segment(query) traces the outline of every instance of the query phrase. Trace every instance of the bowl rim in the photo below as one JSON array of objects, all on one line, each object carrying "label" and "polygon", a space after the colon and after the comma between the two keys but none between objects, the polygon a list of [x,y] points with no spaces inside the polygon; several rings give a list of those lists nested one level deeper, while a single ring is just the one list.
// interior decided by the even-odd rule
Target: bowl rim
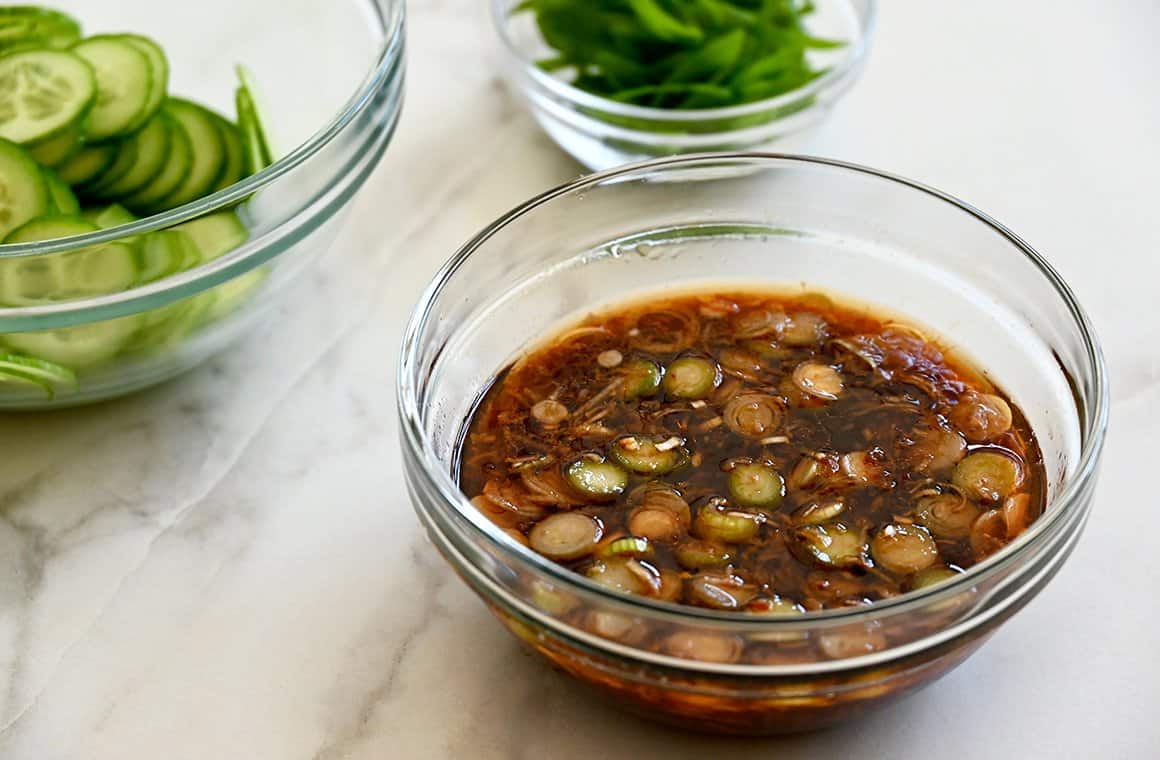
[{"label": "bowl rim", "polygon": [[[93,232],[47,241],[0,245],[0,261],[57,253],[98,245],[166,228],[230,207],[300,167],[341,136],[375,102],[375,94],[391,81],[397,72],[404,42],[405,4],[402,0],[368,0],[383,34],[375,60],[353,93],[334,116],[307,139],[268,166],[234,184],[191,202],[131,223]],[[339,182],[327,184],[322,192],[304,201],[293,215],[259,237],[212,261],[160,280],[123,291],[82,299],[26,306],[0,307],[0,320],[25,319],[48,317],[96,308],[115,316],[137,310],[116,307],[139,303],[161,293],[181,289],[181,298],[216,285],[247,268],[239,262],[252,258],[269,244],[271,238],[302,212],[314,208]],[[353,166],[344,165],[341,170],[344,176]]]},{"label": "bowl rim", "polygon": [[492,0],[492,17],[494,25],[506,51],[519,66],[522,74],[534,83],[562,100],[613,115],[659,122],[690,123],[738,118],[783,108],[818,95],[832,88],[837,89],[858,72],[866,60],[877,24],[878,0],[864,0],[866,13],[859,23],[860,35],[841,62],[813,80],[800,87],[773,97],[732,106],[698,109],[668,109],[623,103],[584,91],[540,68],[520,50],[511,36],[506,21],[511,0]]},{"label": "bowl rim", "polygon": [[[1010,229],[977,208],[939,189],[892,173],[841,160],[792,154],[745,152],[691,154],[639,162],[581,177],[546,191],[513,208],[482,229],[445,262],[418,299],[403,334],[396,374],[396,398],[401,438],[407,454],[415,458],[422,476],[434,487],[443,504],[470,526],[469,530],[495,548],[507,561],[526,568],[534,575],[629,610],[678,623],[695,621],[751,630],[772,628],[799,629],[815,623],[866,622],[882,618],[883,613],[900,614],[953,597],[1009,566],[1029,548],[1052,536],[1052,530],[1083,504],[1082,494],[1095,476],[1106,435],[1110,402],[1103,351],[1089,319],[1069,286],[1047,260]],[[423,428],[424,411],[419,404],[419,392],[424,385],[419,361],[420,339],[432,318],[431,306],[467,259],[501,229],[559,197],[609,183],[626,181],[655,171],[726,162],[800,164],[868,176],[906,187],[953,206],[995,231],[1038,269],[1051,285],[1068,310],[1082,340],[1085,360],[1090,368],[1091,405],[1077,404],[1082,449],[1075,470],[1045,511],[1030,527],[999,551],[949,581],[861,607],[814,611],[790,618],[740,615],[612,592],[520,544],[472,506],[439,460]]]}]

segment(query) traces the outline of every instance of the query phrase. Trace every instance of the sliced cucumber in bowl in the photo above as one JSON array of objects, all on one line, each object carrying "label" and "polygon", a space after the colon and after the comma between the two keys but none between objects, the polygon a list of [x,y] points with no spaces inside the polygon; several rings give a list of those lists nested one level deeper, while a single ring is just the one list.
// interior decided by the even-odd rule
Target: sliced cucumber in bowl
[{"label": "sliced cucumber in bowl", "polygon": [[102,229],[106,229],[131,223],[138,220],[138,217],[119,204],[113,203],[106,207],[93,207],[86,210],[82,213],[82,217]]},{"label": "sliced cucumber in bowl", "polygon": [[83,130],[79,124],[74,124],[60,134],[32,144],[24,146],[32,158],[45,167],[54,168],[59,166],[79,152],[83,146]]},{"label": "sliced cucumber in bowl", "polygon": [[[253,85],[240,67],[236,120],[168,92],[169,62],[162,48],[150,38],[132,34],[103,34],[81,38],[80,25],[67,15],[30,6],[0,7],[0,245],[54,241],[127,225],[143,216],[168,211],[229,187],[272,162],[268,139],[255,107]],[[0,256],[0,311],[87,299],[155,283],[210,262],[243,244],[250,234],[236,211],[248,198],[222,210],[164,229],[58,252]],[[39,388],[49,393],[75,382],[120,371],[111,361],[133,363],[135,354],[172,352],[198,330],[236,310],[266,277],[267,267],[260,267],[201,293],[136,315],[63,328],[0,334],[0,387]]]},{"label": "sliced cucumber in bowl", "polygon": [[146,186],[162,169],[169,155],[172,135],[175,129],[172,118],[166,113],[158,112],[149,122],[125,142],[131,143],[134,162],[128,171],[107,182],[102,182],[92,189],[93,196],[105,199],[116,199],[126,197]]},{"label": "sliced cucumber in bowl", "polygon": [[18,49],[0,56],[0,111],[9,116],[0,125],[0,137],[19,144],[37,143],[64,134],[86,116],[96,100],[97,88],[93,70],[84,60],[70,52],[45,49]]},{"label": "sliced cucumber in bowl", "polygon": [[18,146],[6,140],[0,139],[0,239],[18,227],[37,217],[47,213],[52,206],[48,187],[40,167]]},{"label": "sliced cucumber in bowl", "polygon": [[138,252],[139,262],[138,282],[143,284],[156,281],[196,266],[200,263],[200,253],[191,238],[181,230],[172,229],[157,231],[146,235]]},{"label": "sliced cucumber in bowl", "polygon": [[98,174],[86,182],[77,186],[77,190],[83,197],[100,201],[104,198],[99,193],[99,189],[117,182],[134,168],[137,163],[137,142],[131,137],[121,140],[116,140],[106,143],[115,147],[114,159]]},{"label": "sliced cucumber in bowl", "polygon": [[72,156],[55,169],[60,178],[71,186],[76,187],[91,183],[117,159],[117,143],[106,143],[104,144],[85,145]]},{"label": "sliced cucumber in bowl", "polygon": [[[138,270],[132,246],[122,241],[62,253],[0,260],[0,303],[10,306],[25,306],[94,296],[124,290],[136,282]],[[139,315],[52,330],[10,333],[1,336],[4,344],[31,357],[75,369],[81,369],[101,362],[117,354],[140,325]],[[5,238],[5,244],[57,239],[97,231],[100,227],[77,216],[54,216],[33,220],[16,229]]]},{"label": "sliced cucumber in bowl", "polygon": [[170,113],[189,137],[191,149],[191,161],[189,169],[175,189],[154,204],[150,211],[158,212],[177,207],[201,197],[211,191],[227,164],[227,150],[225,141],[216,122],[217,116],[203,107],[186,100],[171,98],[168,103]]},{"label": "sliced cucumber in bowl", "polygon": [[163,107],[163,113],[171,117],[168,150],[165,161],[159,172],[143,187],[119,199],[120,203],[135,213],[148,214],[153,212],[159,204],[182,184],[188,174],[193,163],[193,150],[191,138],[179,119],[173,118],[174,113],[167,102]]},{"label": "sliced cucumber in bowl", "polygon": [[157,113],[167,96],[169,79],[169,66],[167,57],[161,47],[154,41],[144,36],[132,34],[120,34],[115,37],[125,43],[135,48],[144,55],[149,64],[151,75],[151,86],[148,94],[144,113],[145,117],[138,126],[143,125],[147,119]]},{"label": "sliced cucumber in bowl", "polygon": [[0,353],[0,384],[4,384],[36,387],[45,393],[49,398],[53,398],[58,387],[69,387],[77,385],[76,373],[64,366],[36,358],[8,353]]},{"label": "sliced cucumber in bowl", "polygon": [[81,25],[72,17],[55,10],[36,6],[0,6],[0,50],[4,50],[28,47],[43,47],[55,49],[64,49],[75,43],[81,36]]},{"label": "sliced cucumber in bowl", "polygon": [[43,169],[42,174],[48,190],[51,209],[49,213],[53,214],[74,216],[81,213],[81,207],[78,199],[70,187],[51,169]]},{"label": "sliced cucumber in bowl", "polygon": [[236,126],[224,118],[215,114],[215,121],[224,145],[226,157],[225,165],[212,191],[216,192],[240,181],[247,176],[245,150],[240,132]]},{"label": "sliced cucumber in bowl", "polygon": [[118,35],[101,35],[87,38],[73,46],[72,52],[87,62],[95,73],[95,81],[98,95],[91,112],[87,114],[84,125],[87,140],[98,141],[131,134],[153,115],[160,103],[153,103],[154,73],[149,59],[139,46],[127,42]]},{"label": "sliced cucumber in bowl", "polygon": [[200,253],[199,263],[205,263],[217,258],[242,244],[248,237],[249,233],[235,212],[225,211],[210,214],[170,228],[188,235]]},{"label": "sliced cucumber in bowl", "polygon": [[[0,260],[0,304],[11,306],[24,306],[78,299],[124,291],[137,281],[138,270],[132,246],[124,241],[113,242],[52,254],[19,257]],[[55,240],[96,231],[101,228],[78,216],[43,216],[28,222],[10,233],[4,240],[5,244]]]},{"label": "sliced cucumber in bowl", "polygon": [[9,347],[28,356],[53,363],[72,370],[82,370],[102,363],[117,356],[126,346],[140,327],[140,315],[133,315],[108,320],[52,330],[4,334],[0,340]]}]

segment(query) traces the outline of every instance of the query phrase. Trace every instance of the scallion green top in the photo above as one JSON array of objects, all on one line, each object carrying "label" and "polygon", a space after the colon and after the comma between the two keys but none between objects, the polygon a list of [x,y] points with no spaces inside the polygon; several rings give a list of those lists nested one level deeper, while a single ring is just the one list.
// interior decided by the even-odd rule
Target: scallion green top
[{"label": "scallion green top", "polygon": [[568,72],[575,87],[626,104],[672,109],[698,109],[730,106],[766,99],[797,89],[824,73],[825,69],[814,68],[807,57],[807,50],[839,47],[845,43],[812,37],[803,27],[803,18],[815,9],[812,2],[799,0],[524,0],[514,12],[533,12],[541,34],[556,55],[537,63],[544,70]]}]

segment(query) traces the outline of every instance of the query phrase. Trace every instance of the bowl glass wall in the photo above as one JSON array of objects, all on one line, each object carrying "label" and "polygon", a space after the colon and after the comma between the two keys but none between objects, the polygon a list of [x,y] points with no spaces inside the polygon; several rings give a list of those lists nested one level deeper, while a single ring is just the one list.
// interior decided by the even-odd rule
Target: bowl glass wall
[{"label": "bowl glass wall", "polygon": [[116,396],[165,380],[201,362],[248,330],[327,247],[338,230],[343,209],[380,159],[396,124],[402,98],[403,3],[398,0],[252,0],[203,0],[197,3],[67,0],[57,6],[81,19],[87,34],[130,31],[150,36],[162,45],[170,59],[170,94],[191,98],[232,118],[237,63],[248,67],[256,84],[263,117],[279,160],[254,176],[193,203],[121,227],[59,241],[5,246],[0,251],[0,274],[69,260],[111,241],[163,230],[191,219],[235,208],[247,231],[244,243],[208,263],[126,291],[51,302],[0,306],[0,349],[57,362],[77,372],[78,383],[58,386],[50,397],[41,388],[0,381],[0,409],[64,406]]},{"label": "bowl glass wall", "polygon": [[[992,630],[1038,592],[1070,552],[1088,513],[1108,410],[1102,360],[1085,316],[1054,271],[1017,237],[976,210],[931,189],[865,168],[791,156],[738,154],[657,161],[583,179],[540,197],[494,223],[454,257],[421,300],[403,345],[399,394],[405,464],[413,502],[434,543],[465,580],[512,629],[560,666],[651,717],[728,732],[767,732],[811,728],[839,720],[928,682],[966,657]],[[1047,513],[1007,547],[949,583],[862,608],[819,612],[792,619],[741,616],[612,594],[518,544],[471,506],[455,485],[456,457],[466,417],[497,372],[532,343],[597,308],[664,289],[715,287],[819,290],[876,306],[923,328],[975,360],[1023,409],[1040,440],[1050,483]]]},{"label": "bowl glass wall", "polygon": [[579,90],[558,75],[541,70],[535,63],[554,56],[539,32],[532,12],[512,13],[520,0],[493,0],[493,17],[503,45],[506,75],[544,131],[567,152],[590,169],[601,170],[644,159],[697,152],[766,149],[807,152],[809,129],[822,120],[860,75],[868,54],[876,18],[876,0],[818,0],[805,25],[813,36],[847,42],[841,49],[810,51],[811,64],[826,73],[807,85],[776,97],[726,108],[675,110],[628,105]]}]

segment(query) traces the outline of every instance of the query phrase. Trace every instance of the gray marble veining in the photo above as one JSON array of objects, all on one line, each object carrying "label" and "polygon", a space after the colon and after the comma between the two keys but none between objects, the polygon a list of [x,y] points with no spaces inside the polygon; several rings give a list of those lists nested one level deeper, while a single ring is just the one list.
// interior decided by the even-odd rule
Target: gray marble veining
[{"label": "gray marble veining", "polygon": [[391,390],[400,329],[418,292],[446,256],[490,219],[525,198],[579,173],[501,88],[485,4],[474,0],[417,0],[410,4],[408,104],[397,136],[328,258],[270,323],[233,350],[176,382],[123,401],[63,413],[0,417],[0,756],[8,760],[207,758],[275,759],[684,757],[822,757],[844,754],[856,738],[867,757],[1141,758],[1160,745],[1159,617],[1139,592],[1160,585],[1154,548],[1137,538],[1156,512],[1145,481],[1160,424],[1160,325],[1154,298],[1160,230],[1154,223],[1160,103],[1154,80],[1160,53],[1151,40],[1160,12],[1146,0],[1097,7],[1049,3],[884,3],[878,40],[865,78],[816,136],[814,151],[887,168],[945,188],[996,214],[1051,258],[1087,305],[1105,341],[1115,394],[1113,429],[1095,512],[1084,539],[1054,584],[965,665],[930,689],[853,728],[782,740],[728,742],[674,733],[617,713],[520,649],[435,556],[412,515],[401,479]]}]

